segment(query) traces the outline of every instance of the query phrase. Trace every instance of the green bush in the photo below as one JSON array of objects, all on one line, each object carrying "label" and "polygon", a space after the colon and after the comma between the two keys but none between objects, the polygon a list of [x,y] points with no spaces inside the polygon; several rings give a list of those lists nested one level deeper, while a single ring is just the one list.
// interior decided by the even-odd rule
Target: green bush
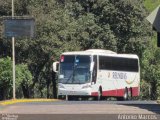
[{"label": "green bush", "polygon": [[0,97],[1,101],[2,99],[6,99],[11,98],[12,84],[12,65],[11,58],[7,57],[6,58],[0,59],[0,94],[1,92]]},{"label": "green bush", "polygon": [[[1,58],[0,61],[0,94],[1,92],[0,96],[0,100],[8,99],[12,98],[13,85],[12,68],[12,62],[10,57],[5,57],[7,58]],[[16,97],[19,98],[25,97],[29,97],[30,93],[30,88],[32,84],[32,75],[28,68],[28,66],[24,64],[19,64],[17,65],[16,66]]]},{"label": "green bush", "polygon": [[150,88],[151,90],[151,85],[144,80],[142,80],[140,86],[140,97],[142,100],[146,100],[150,99],[150,93],[151,95]]}]

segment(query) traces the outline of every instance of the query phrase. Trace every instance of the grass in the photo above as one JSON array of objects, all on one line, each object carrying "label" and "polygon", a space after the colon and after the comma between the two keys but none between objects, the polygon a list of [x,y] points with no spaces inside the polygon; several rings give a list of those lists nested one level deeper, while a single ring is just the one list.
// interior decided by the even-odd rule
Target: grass
[{"label": "grass", "polygon": [[8,105],[19,103],[33,102],[51,102],[58,101],[58,99],[11,99],[13,100],[9,100],[1,101],[0,104],[1,105],[3,106]]},{"label": "grass", "polygon": [[144,0],[144,5],[149,12],[151,12],[157,7],[160,5],[160,0]]}]

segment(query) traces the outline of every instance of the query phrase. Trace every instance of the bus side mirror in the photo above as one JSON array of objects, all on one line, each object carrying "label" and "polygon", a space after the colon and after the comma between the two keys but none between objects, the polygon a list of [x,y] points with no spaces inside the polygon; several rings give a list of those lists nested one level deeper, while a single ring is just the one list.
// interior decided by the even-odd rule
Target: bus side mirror
[{"label": "bus side mirror", "polygon": [[53,70],[54,72],[58,72],[59,64],[59,62],[54,62],[53,65]]}]

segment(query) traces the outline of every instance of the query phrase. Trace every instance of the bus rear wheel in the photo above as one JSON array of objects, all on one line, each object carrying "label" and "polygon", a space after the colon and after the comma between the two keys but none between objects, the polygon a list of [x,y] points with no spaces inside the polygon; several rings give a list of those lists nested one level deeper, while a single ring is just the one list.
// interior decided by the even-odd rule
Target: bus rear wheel
[{"label": "bus rear wheel", "polygon": [[132,100],[132,88],[129,88],[128,93],[128,100]]},{"label": "bus rear wheel", "polygon": [[124,93],[122,97],[118,97],[117,100],[122,101],[128,100],[129,96],[128,93],[128,89],[126,87],[124,90]]},{"label": "bus rear wheel", "polygon": [[122,96],[122,100],[127,101],[125,100],[129,100],[129,93],[128,88],[125,88],[123,98]]}]

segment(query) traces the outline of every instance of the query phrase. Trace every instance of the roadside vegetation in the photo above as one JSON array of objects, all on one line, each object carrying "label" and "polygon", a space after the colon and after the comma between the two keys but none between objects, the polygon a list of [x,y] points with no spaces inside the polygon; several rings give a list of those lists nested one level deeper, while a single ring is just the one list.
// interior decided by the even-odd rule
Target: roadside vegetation
[{"label": "roadside vegetation", "polygon": [[[145,19],[149,14],[160,2],[159,0],[22,0],[15,0],[15,16],[34,16],[36,23],[36,36],[32,39],[16,39],[15,49],[16,48],[16,98],[51,98],[56,97],[56,92],[55,76],[52,72],[52,63],[58,60],[61,53],[65,51],[71,51],[91,49],[95,48],[100,49],[108,49],[120,53],[132,53],[136,54],[140,57],[141,69],[141,99],[158,99],[160,96],[160,51],[156,44],[156,35],[148,21]],[[8,99],[12,98],[12,67],[11,58],[12,54],[11,39],[4,38],[2,34],[3,28],[3,22],[1,18],[0,29],[0,100]],[[11,0],[6,0],[4,1],[0,1],[0,17],[11,16]],[[151,1],[156,1],[157,3],[153,2]]]},{"label": "roadside vegetation", "polygon": [[151,12],[157,7],[160,5],[160,0],[144,0],[144,4],[148,11]]}]

